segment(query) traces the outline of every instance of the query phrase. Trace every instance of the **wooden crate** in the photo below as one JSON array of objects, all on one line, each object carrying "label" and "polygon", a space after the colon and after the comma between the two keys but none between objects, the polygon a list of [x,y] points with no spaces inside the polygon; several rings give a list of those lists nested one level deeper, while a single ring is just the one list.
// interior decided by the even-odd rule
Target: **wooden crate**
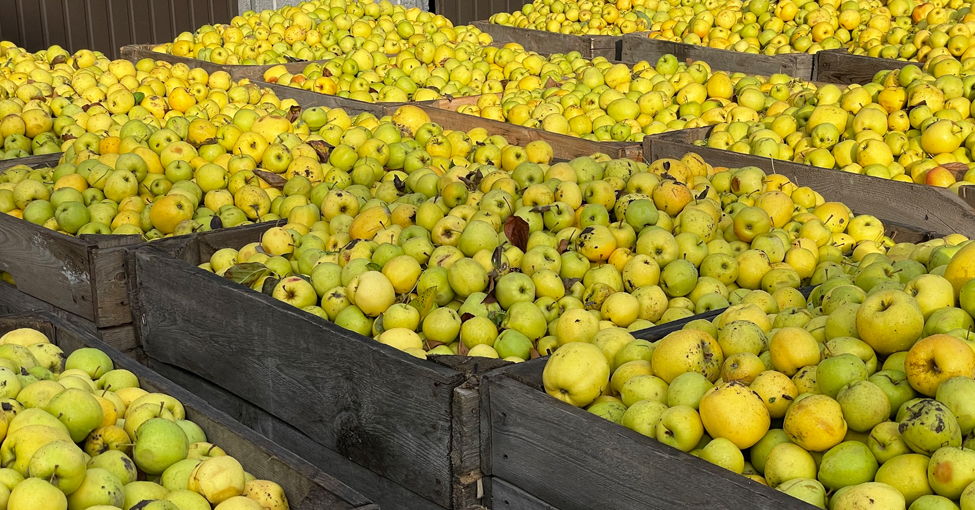
[{"label": "wooden crate", "polygon": [[[251,81],[263,81],[265,72],[276,65],[222,65],[198,59],[178,56],[151,51],[157,45],[151,44],[138,44],[122,47],[121,52],[121,58],[135,63],[142,59],[147,58],[158,61],[164,61],[173,64],[182,63],[192,68],[201,68],[211,74],[217,71],[224,71],[230,74],[233,80],[249,79]],[[288,72],[294,74],[302,72],[305,67],[314,62],[325,64],[327,60],[319,61],[302,61],[283,64]]]},{"label": "wooden crate", "polygon": [[755,510],[802,510],[815,508],[799,500],[661,443],[547,395],[541,382],[546,358],[509,366],[482,379],[482,443],[486,446],[482,469],[489,476],[489,498],[494,509],[567,510],[586,510],[596,508],[612,508],[616,510],[697,508],[737,510],[743,508]]},{"label": "wooden crate", "polygon": [[94,348],[104,351],[113,360],[115,367],[129,370],[137,376],[141,387],[147,391],[165,393],[179,400],[186,408],[186,418],[198,424],[205,432],[209,441],[218,445],[240,461],[246,470],[259,478],[274,481],[284,488],[292,508],[299,510],[351,509],[362,510],[379,510],[376,505],[332,476],[311,465],[293,453],[280,447],[266,438],[235,421],[222,412],[208,405],[205,401],[122,354],[108,345],[52,315],[42,312],[0,317],[0,335],[14,329],[27,327],[42,331],[68,354],[80,348]]},{"label": "wooden crate", "polygon": [[349,484],[378,504],[392,508],[475,508],[482,489],[478,424],[478,383],[481,375],[508,362],[484,358],[438,357],[432,360],[421,360],[357,334],[260,293],[195,267],[221,247],[239,247],[259,239],[258,231],[249,239],[236,238],[224,243],[194,239],[171,257],[151,245],[131,252],[130,263],[135,275],[131,288],[137,335],[149,358],[151,366],[202,393],[201,384],[208,383],[210,402],[233,413],[250,413],[252,421],[271,429],[271,438],[297,450],[309,459],[326,465],[339,457],[360,465]]},{"label": "wooden crate", "polygon": [[556,33],[538,30],[506,26],[494,24],[487,21],[476,21],[471,24],[483,32],[491,35],[496,43],[504,43],[515,42],[522,45],[526,50],[545,54],[566,53],[577,50],[584,58],[591,59],[597,57],[603,57],[610,60],[620,60],[623,36],[595,35],[576,35]]},{"label": "wooden crate", "polygon": [[[573,137],[458,113],[455,107],[477,101],[475,96],[456,100],[440,100],[412,104],[426,111],[432,121],[445,129],[467,131],[476,127],[484,127],[491,135],[502,135],[511,144],[524,146],[533,141],[544,140],[552,146],[554,158],[566,160],[601,152],[615,158],[641,159],[644,145],[636,142],[596,142]],[[304,108],[317,106],[336,107],[354,111],[368,111],[380,116],[393,114],[403,103],[369,103],[278,85],[259,83],[260,86],[270,88],[281,99],[289,98],[294,99]],[[452,103],[458,105],[451,108]]]},{"label": "wooden crate", "polygon": [[[123,262],[125,248],[142,242],[141,236],[97,235],[67,236],[5,214],[0,214],[0,269],[9,272],[15,280],[17,288],[27,294],[94,323],[99,329],[131,323]],[[61,154],[7,160],[0,173],[15,165],[26,164],[33,167],[57,166]]]},{"label": "wooden crate", "polygon": [[970,237],[975,236],[975,209],[950,190],[932,186],[907,183],[779,160],[769,159],[722,150],[692,145],[694,141],[706,139],[712,127],[705,127],[678,131],[647,137],[644,141],[648,162],[663,158],[679,158],[690,151],[701,155],[710,165],[734,168],[745,166],[756,166],[768,173],[780,173],[801,186],[808,186],[821,193],[827,201],[836,201],[848,204],[857,214],[867,214],[903,225],[908,225],[919,231],[925,231],[940,235],[959,233]]},{"label": "wooden crate", "polygon": [[820,82],[842,84],[863,84],[870,83],[878,72],[884,70],[898,70],[911,64],[923,67],[922,63],[849,54],[845,49],[838,49],[817,52],[816,68],[814,79]]},{"label": "wooden crate", "polygon": [[714,70],[743,73],[766,76],[779,73],[806,80],[814,79],[814,55],[803,53],[793,53],[781,55],[759,55],[662,40],[650,39],[644,34],[627,34],[622,41],[621,61],[634,63],[645,60],[653,64],[663,55],[672,54],[681,62],[704,61]]}]

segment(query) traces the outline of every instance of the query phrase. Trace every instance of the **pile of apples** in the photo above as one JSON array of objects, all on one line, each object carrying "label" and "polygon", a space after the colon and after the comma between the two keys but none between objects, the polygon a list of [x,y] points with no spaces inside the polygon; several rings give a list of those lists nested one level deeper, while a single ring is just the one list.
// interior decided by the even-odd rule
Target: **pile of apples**
[{"label": "pile of apples", "polygon": [[[547,362],[542,376],[549,395],[824,509],[847,510],[858,508],[931,509],[971,508],[975,501],[975,451],[971,449],[975,394],[975,244],[958,234],[918,244],[902,243],[864,255],[856,264],[819,261],[813,279],[820,283],[805,301],[798,297],[788,308],[775,307],[775,300],[732,305],[712,320],[696,320],[657,341],[609,339],[602,331],[563,345]],[[567,312],[558,324],[576,319]]]},{"label": "pile of apples", "polygon": [[850,52],[878,57],[925,61],[940,54],[963,60],[972,56],[970,41],[975,20],[968,5],[959,0],[948,2],[915,2],[911,0],[891,0],[880,2],[861,0],[787,0],[775,2],[768,0],[718,0],[702,3],[674,2],[666,0],[634,0],[565,2],[561,0],[537,0],[513,13],[497,13],[489,19],[496,24],[567,34],[588,35],[616,35],[645,31],[650,38],[755,54],[774,55],[798,52],[814,54],[819,51],[848,48]]},{"label": "pile of apples", "polygon": [[644,61],[631,66],[620,63],[614,64],[600,57],[593,59],[591,66],[580,68],[574,77],[546,88],[507,91],[503,94],[487,94],[480,97],[475,104],[449,106],[458,112],[596,141],[641,141],[644,136],[675,130],[699,127],[738,120],[759,120],[763,111],[781,111],[787,108],[791,98],[806,90],[816,90],[814,85],[782,75],[774,75],[767,78],[720,71],[713,72],[705,62],[681,63],[671,54],[660,56],[654,67]]},{"label": "pile of apples", "polygon": [[[484,159],[476,152],[448,169],[420,168],[411,172],[391,171],[373,185],[305,186],[286,191],[280,204],[271,204],[288,223],[268,230],[259,243],[219,250],[202,267],[411,354],[463,354],[524,360],[605,328],[605,335],[632,339],[630,332],[754,299],[783,305],[803,300],[799,287],[822,281],[815,268],[822,262],[856,261],[892,245],[881,222],[868,215],[853,216],[844,204],[824,201],[816,192],[755,168],[715,169],[694,154],[647,164],[599,155],[554,163],[550,146],[536,141],[523,148],[486,141]],[[418,141],[436,127],[417,117],[412,124]],[[463,132],[449,132],[439,137],[464,138]],[[564,317],[582,317],[570,327]]]},{"label": "pile of apples", "polygon": [[881,71],[870,84],[842,89],[835,85],[824,85],[795,94],[785,103],[775,103],[753,120],[730,118],[716,125],[708,139],[698,143],[707,146],[890,179],[946,187],[956,190],[975,181],[972,170],[972,132],[975,126],[971,118],[971,104],[975,94],[971,89],[975,79],[952,57],[939,57],[928,62],[926,72],[911,64],[899,71]]},{"label": "pile of apples", "polygon": [[[111,60],[84,49],[71,56],[56,46],[34,55],[14,47],[5,49],[6,64],[0,70],[0,129],[3,144],[0,157],[7,159],[62,152],[76,140],[90,133],[103,137],[125,138],[122,128],[132,120],[158,128],[174,116],[213,118],[232,113],[242,107],[252,108],[264,103],[281,104],[274,95],[250,83],[233,81],[226,72],[218,71],[211,75],[201,69],[191,69],[184,64],[173,65],[146,59],[134,64],[125,60]],[[204,142],[206,133],[194,133],[193,143]]]},{"label": "pile of apples", "polygon": [[[67,234],[139,234],[149,239],[213,228],[234,226],[259,220],[271,199],[261,186],[271,187],[254,173],[260,164],[273,181],[301,172],[317,179],[324,178],[316,151],[301,141],[311,136],[308,121],[314,123],[318,132],[339,133],[352,125],[352,119],[342,110],[309,109],[292,122],[288,117],[294,100],[279,101],[272,91],[246,85],[240,102],[229,102],[220,107],[211,99],[194,115],[175,114],[138,116],[134,107],[117,118],[105,116],[112,125],[109,129],[83,133],[66,141],[59,166],[32,169],[21,164],[0,173],[0,212]],[[193,84],[204,87],[208,77],[197,68],[189,73],[200,78]],[[215,109],[212,117],[205,113],[212,102]],[[80,117],[93,111],[95,107],[75,113]],[[88,128],[100,113],[88,118]]]},{"label": "pile of apples", "polygon": [[445,17],[413,8],[408,9],[385,0],[309,0],[275,10],[247,11],[236,17],[227,25],[205,25],[194,33],[183,32],[173,42],[154,46],[152,51],[197,59],[224,65],[255,65],[282,64],[293,61],[329,60],[342,56],[347,57],[360,50],[379,58],[397,54],[422,42],[433,42],[438,46],[447,42],[456,43],[464,41],[485,45],[492,43],[491,37],[471,27],[454,27]]},{"label": "pile of apples", "polygon": [[301,73],[291,75],[282,67],[265,71],[265,81],[368,102],[396,102],[421,101],[499,93],[514,90],[534,91],[543,89],[547,83],[561,83],[583,68],[592,65],[577,52],[545,56],[525,51],[518,43],[508,43],[501,48],[494,46],[483,46],[466,41],[455,44],[422,41],[413,49],[406,49],[389,58],[359,50],[346,57],[338,57],[323,64],[311,63]]},{"label": "pile of apples", "polygon": [[256,479],[218,445],[210,444],[199,425],[186,419],[183,405],[173,397],[140,389],[137,377],[128,370],[118,369],[104,352],[93,348],[78,349],[67,356],[40,331],[24,327],[0,336],[0,377],[3,381],[0,456],[0,506],[16,510],[58,510],[96,508],[103,510],[137,508],[196,510],[288,510],[288,500],[281,486],[272,481]]},{"label": "pile of apples", "polygon": [[491,23],[501,25],[575,35],[619,35],[648,30],[651,20],[647,15],[652,13],[651,0],[618,0],[614,3],[601,0],[576,2],[564,2],[560,0],[536,0],[512,13],[497,13],[488,18]]}]

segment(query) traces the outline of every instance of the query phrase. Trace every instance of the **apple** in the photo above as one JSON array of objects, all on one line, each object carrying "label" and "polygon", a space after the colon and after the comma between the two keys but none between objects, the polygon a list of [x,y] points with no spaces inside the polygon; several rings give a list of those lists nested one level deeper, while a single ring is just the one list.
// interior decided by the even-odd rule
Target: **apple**
[{"label": "apple", "polygon": [[67,510],[68,502],[64,493],[56,486],[41,478],[28,478],[16,486],[10,493],[7,503],[8,508],[28,510]]},{"label": "apple", "polygon": [[554,353],[546,364],[543,373],[543,382],[547,393],[558,399],[578,407],[584,407],[606,392],[609,385],[610,366],[601,350],[593,344],[575,342],[564,345]]},{"label": "apple", "polygon": [[913,297],[902,291],[888,290],[868,296],[856,312],[856,327],[861,339],[870,344],[878,354],[888,354],[909,349],[920,336],[924,325],[923,314],[920,307]]},{"label": "apple", "polygon": [[217,505],[228,499],[242,494],[246,483],[244,470],[237,460],[229,456],[221,456],[207,459],[195,468],[189,479],[188,489],[204,496],[212,505]]},{"label": "apple", "polygon": [[515,302],[531,302],[535,300],[536,289],[532,278],[522,273],[511,272],[499,278],[495,286],[495,295],[500,306],[507,311]]},{"label": "apple", "polygon": [[827,491],[820,482],[812,478],[797,478],[784,482],[775,489],[812,505],[822,508],[826,508]]},{"label": "apple", "polygon": [[875,373],[868,378],[869,381],[881,389],[885,393],[890,404],[891,412],[889,417],[893,418],[898,409],[905,403],[917,397],[917,393],[911,386],[905,373],[899,370],[882,370]]},{"label": "apple", "polygon": [[[102,453],[99,453],[88,462],[88,469],[98,468],[107,470],[121,482],[123,486],[138,479],[138,470],[135,464],[127,454],[119,450],[110,450]],[[131,441],[126,434],[126,443]]]},{"label": "apple", "polygon": [[783,428],[788,435],[790,440],[807,450],[813,452],[824,452],[842,442],[848,429],[842,414],[842,408],[838,402],[826,395],[816,394],[798,398],[788,409],[784,418]]},{"label": "apple", "polygon": [[153,418],[140,425],[136,432],[136,437],[133,452],[133,459],[138,467],[143,471],[149,474],[156,475],[162,474],[171,465],[186,458],[188,449],[187,437],[181,428],[172,421],[158,418]]},{"label": "apple", "polygon": [[122,485],[118,478],[105,469],[91,468],[86,471],[84,479],[80,487],[69,496],[67,502],[71,508],[88,508],[93,506],[102,505],[122,507],[126,496]]},{"label": "apple", "polygon": [[975,380],[969,377],[957,376],[944,381],[939,385],[935,395],[937,400],[947,406],[955,417],[964,436],[969,435],[975,425],[975,411],[973,407],[974,401],[972,393],[975,389]]},{"label": "apple", "polygon": [[[667,410],[666,404],[650,400],[645,401],[639,401],[628,407],[620,420],[620,424],[630,429],[649,437],[654,438],[656,437],[657,426],[663,413]],[[561,348],[560,350],[555,353],[561,352]]]},{"label": "apple", "polygon": [[744,458],[740,449],[730,439],[718,437],[714,439],[704,446],[700,454],[700,458],[718,466],[722,467],[738,474],[742,473],[744,469]]},{"label": "apple", "polygon": [[102,423],[103,419],[102,407],[91,393],[86,391],[70,388],[58,394],[52,398],[45,408],[46,411],[55,416],[67,427],[73,441],[82,442],[88,434]]},{"label": "apple", "polygon": [[904,441],[914,452],[926,455],[930,455],[943,446],[961,447],[961,434],[958,423],[947,406],[936,400],[924,398],[912,403],[905,403],[903,417],[899,420],[899,429]]},{"label": "apple", "polygon": [[700,417],[694,408],[680,405],[670,407],[662,413],[656,427],[655,436],[658,441],[688,453],[697,446],[704,434],[704,429]]},{"label": "apple", "polygon": [[796,479],[815,479],[817,475],[817,463],[811,454],[797,445],[790,442],[776,444],[768,453],[764,463],[762,472],[770,487],[777,487],[786,482]]},{"label": "apple", "polygon": [[313,285],[301,277],[295,276],[288,276],[277,283],[272,293],[272,297],[292,305],[299,308],[316,305],[318,302],[318,295]]},{"label": "apple", "polygon": [[925,321],[937,310],[943,308],[955,306],[955,298],[954,291],[949,281],[940,276],[929,274],[923,274],[916,277],[907,283],[904,290],[915,298],[921,308]]},{"label": "apple", "polygon": [[49,480],[68,496],[80,487],[86,474],[86,460],[85,453],[70,441],[62,440],[52,442],[40,448],[31,458],[28,469],[32,477]]},{"label": "apple", "polygon": [[905,372],[912,387],[920,393],[924,395],[933,397],[942,383],[956,376],[975,377],[975,352],[962,340],[950,335],[938,334],[920,340],[911,347],[905,359]]},{"label": "apple", "polygon": [[869,482],[854,486],[840,494],[835,494],[832,500],[833,504],[833,510],[852,510],[860,508],[888,508],[893,509],[906,508],[904,496],[892,486],[877,482]]}]

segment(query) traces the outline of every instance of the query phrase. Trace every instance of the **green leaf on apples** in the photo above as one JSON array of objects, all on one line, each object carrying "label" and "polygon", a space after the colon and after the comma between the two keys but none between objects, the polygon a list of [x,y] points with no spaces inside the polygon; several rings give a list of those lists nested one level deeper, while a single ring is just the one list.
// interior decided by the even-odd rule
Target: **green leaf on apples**
[{"label": "green leaf on apples", "polygon": [[506,317],[506,312],[502,311],[492,310],[494,311],[489,312],[488,317],[500,330],[503,322]]},{"label": "green leaf on apples", "polygon": [[420,312],[420,318],[421,322],[436,306],[436,287],[430,287],[418,293],[416,297],[411,300],[409,304],[415,308]]},{"label": "green leaf on apples", "polygon": [[366,269],[369,271],[374,271],[381,272],[383,267],[376,263],[372,262],[371,262],[367,264]]},{"label": "green leaf on apples", "polygon": [[270,274],[270,270],[263,264],[255,262],[245,262],[231,267],[224,274],[225,278],[242,285],[251,286],[261,278]]},{"label": "green leaf on apples", "polygon": [[[145,98],[145,93],[141,92],[134,92],[133,95],[133,99],[134,97],[135,104],[141,104],[141,103]],[[63,58],[59,56],[58,58]]]},{"label": "green leaf on apples", "polygon": [[273,276],[270,276],[264,280],[261,291],[264,294],[271,296],[280,279]]},{"label": "green leaf on apples", "polygon": [[258,177],[265,181],[269,185],[279,190],[283,190],[287,180],[280,175],[260,169],[254,169],[253,173]]},{"label": "green leaf on apples", "polygon": [[383,323],[383,318],[384,314],[380,313],[375,320],[373,327],[377,334],[382,334],[385,330]]}]

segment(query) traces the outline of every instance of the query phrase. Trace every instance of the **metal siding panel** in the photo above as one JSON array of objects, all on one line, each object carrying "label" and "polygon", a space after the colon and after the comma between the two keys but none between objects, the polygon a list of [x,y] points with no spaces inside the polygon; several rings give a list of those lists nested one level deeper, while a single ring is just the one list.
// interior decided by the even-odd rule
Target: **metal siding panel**
[{"label": "metal siding panel", "polygon": [[36,51],[44,47],[44,39],[40,22],[41,17],[40,12],[40,7],[36,0],[22,0],[18,2],[19,6],[18,13],[22,38],[21,44],[29,50]]},{"label": "metal siding panel", "polygon": [[85,2],[80,2],[72,0],[65,0],[63,4],[65,20],[64,23],[69,51],[73,52],[83,49],[93,49],[88,36],[87,15]]},{"label": "metal siding panel", "polygon": [[109,11],[111,38],[113,46],[113,50],[116,59],[121,47],[135,43],[135,39],[133,35],[133,28],[130,23],[130,12],[128,0],[109,0]]},{"label": "metal siding panel", "polygon": [[64,14],[63,7],[60,0],[44,0],[42,5],[40,23],[41,28],[44,40],[48,47],[56,44],[66,48],[69,46],[64,27]]},{"label": "metal siding panel", "polygon": [[87,27],[87,37],[91,49],[99,50],[105,54],[110,58],[116,58],[117,52],[112,41],[111,30],[110,14],[106,0],[86,0],[86,15],[85,19]]},{"label": "metal siding panel", "polygon": [[149,9],[148,0],[127,0],[128,4],[128,22],[132,35],[132,44],[138,44],[153,43],[153,31],[151,17],[151,13]]},{"label": "metal siding panel", "polygon": [[174,40],[178,33],[175,32],[174,23],[170,12],[171,4],[168,0],[149,0],[149,6],[151,14],[152,28],[153,43],[161,43]]}]

